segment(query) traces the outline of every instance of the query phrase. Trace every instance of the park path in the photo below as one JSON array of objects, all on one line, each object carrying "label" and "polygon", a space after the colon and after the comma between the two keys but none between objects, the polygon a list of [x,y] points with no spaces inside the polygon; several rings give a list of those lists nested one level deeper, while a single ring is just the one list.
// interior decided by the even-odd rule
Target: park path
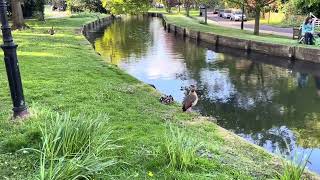
[{"label": "park path", "polygon": [[[292,37],[293,33],[293,29],[291,28],[286,28],[276,27],[268,25],[265,25],[261,24],[260,27],[260,31],[261,33],[277,35],[283,36]],[[226,19],[222,18],[215,14],[208,14],[208,18],[211,22],[213,24],[221,26],[233,28],[238,29],[240,29],[241,25],[241,22],[239,21],[231,21],[228,19]],[[254,27],[254,21],[247,21],[245,22],[244,23],[244,29],[246,30],[253,31]]]}]

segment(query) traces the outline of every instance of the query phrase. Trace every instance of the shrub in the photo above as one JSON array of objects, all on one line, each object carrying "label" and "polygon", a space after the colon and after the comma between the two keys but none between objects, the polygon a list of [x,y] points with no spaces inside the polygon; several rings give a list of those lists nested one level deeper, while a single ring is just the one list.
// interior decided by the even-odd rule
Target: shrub
[{"label": "shrub", "polygon": [[49,180],[78,179],[78,178],[83,179],[101,178],[108,175],[107,171],[109,167],[116,164],[115,158],[110,155],[111,151],[118,148],[110,137],[111,133],[106,126],[107,121],[105,116],[100,116],[96,118],[89,117],[82,115],[72,118],[69,114],[57,115],[52,115],[41,130],[42,134],[42,148],[39,150],[34,150],[40,153],[40,162],[39,179],[44,180],[51,179]]},{"label": "shrub", "polygon": [[281,180],[301,180],[305,169],[309,161],[308,161],[311,155],[312,151],[306,155],[304,155],[299,159],[297,155],[294,155],[293,158],[290,159],[290,161],[285,160],[284,159],[282,163],[283,165],[283,172],[278,172],[276,179]]},{"label": "shrub", "polygon": [[[36,15],[40,15],[42,16],[44,14],[44,10],[45,0],[21,0],[22,4],[22,9],[24,18],[29,18],[35,16],[42,18],[39,16]],[[11,0],[8,0],[8,10],[10,16],[12,14],[11,9]]]},{"label": "shrub", "polygon": [[202,146],[202,144],[198,142],[194,139],[190,137],[187,133],[180,129],[171,125],[169,125],[169,127],[165,137],[165,143],[163,148],[164,154],[168,159],[169,163],[169,167],[170,166],[178,170],[185,170],[194,167],[196,163],[197,156],[197,152]]},{"label": "shrub", "polygon": [[106,13],[106,12],[105,8],[103,8],[101,0],[67,0],[67,8],[72,12],[82,12],[86,11],[95,12]]}]

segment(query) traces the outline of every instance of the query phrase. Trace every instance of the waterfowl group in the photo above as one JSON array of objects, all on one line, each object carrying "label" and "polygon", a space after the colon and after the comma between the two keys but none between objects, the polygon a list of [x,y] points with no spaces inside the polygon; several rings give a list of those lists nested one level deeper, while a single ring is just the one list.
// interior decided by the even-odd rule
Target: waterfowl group
[{"label": "waterfowl group", "polygon": [[[186,96],[183,101],[182,106],[182,108],[183,112],[190,111],[192,107],[196,105],[198,101],[198,96],[196,92],[196,86],[194,85],[192,85],[188,88],[183,88],[182,86],[181,90],[186,90]],[[162,104],[170,104],[174,102],[174,100],[172,96],[170,95],[163,95],[165,96],[161,96],[159,100]]]},{"label": "waterfowl group", "polygon": [[160,102],[163,104],[170,104],[174,102],[174,100],[172,96],[171,95],[167,96],[169,95],[165,95],[161,97],[160,98]]}]

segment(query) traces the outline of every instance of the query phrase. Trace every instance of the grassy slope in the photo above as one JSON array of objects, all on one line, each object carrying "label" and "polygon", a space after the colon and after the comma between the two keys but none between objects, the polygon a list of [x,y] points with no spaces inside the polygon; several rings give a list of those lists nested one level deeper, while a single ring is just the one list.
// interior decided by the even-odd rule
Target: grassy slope
[{"label": "grassy slope", "polygon": [[[38,166],[37,156],[31,153],[25,154],[15,151],[24,147],[37,147],[40,141],[39,127],[44,121],[43,111],[63,113],[70,112],[73,116],[81,113],[94,115],[107,113],[114,138],[123,138],[118,143],[124,147],[114,153],[120,161],[128,162],[108,170],[118,178],[131,177],[146,179],[148,171],[154,172],[154,178],[215,179],[245,179],[270,177],[276,168],[272,161],[272,157],[263,151],[239,140],[232,135],[228,135],[214,124],[202,121],[190,123],[197,116],[193,114],[182,114],[178,105],[165,106],[158,102],[159,93],[148,86],[142,83],[115,67],[106,63],[94,51],[91,46],[77,30],[81,25],[96,18],[92,16],[71,18],[50,19],[45,23],[29,20],[30,30],[14,32],[15,41],[19,44],[18,52],[26,99],[29,104],[32,115],[30,119],[21,124],[10,123],[8,119],[10,112],[11,104],[4,66],[0,66],[0,106],[0,179],[33,179]],[[185,127],[185,131],[198,141],[202,141],[213,149],[213,159],[199,157],[198,162],[201,168],[197,168],[187,171],[180,171],[168,168],[166,158],[159,152],[159,148],[164,142],[167,122],[172,122],[178,126]],[[56,35],[50,36],[47,31],[53,25],[57,31]]]},{"label": "grassy slope", "polygon": [[239,38],[241,39],[254,40],[264,42],[266,42],[284,44],[288,44],[290,45],[297,44],[296,40],[294,40],[284,37],[272,35],[262,34],[258,36],[253,35],[251,31],[244,31],[236,29],[217,26],[211,25],[204,25],[200,24],[197,20],[193,19],[180,15],[166,15],[165,17],[168,22],[171,23],[180,25],[184,27],[190,28],[197,31],[210,32],[220,35]]}]

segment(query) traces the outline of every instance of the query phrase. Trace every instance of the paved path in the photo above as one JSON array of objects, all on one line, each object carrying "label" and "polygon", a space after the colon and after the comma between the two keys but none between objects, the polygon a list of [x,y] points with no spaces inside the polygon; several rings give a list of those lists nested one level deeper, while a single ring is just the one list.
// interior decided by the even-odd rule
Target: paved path
[{"label": "paved path", "polygon": [[[291,28],[285,28],[275,27],[267,25],[262,25],[261,23],[260,28],[260,32],[262,33],[278,35],[290,37],[292,37],[293,31],[293,29]],[[211,22],[211,23],[222,26],[227,27],[233,28],[240,29],[241,25],[241,21],[230,21],[230,19],[226,19],[222,18],[215,14],[214,15],[210,14],[210,16],[208,13],[208,18]],[[254,27],[254,21],[247,21],[245,22],[244,23],[244,29],[246,30],[253,31]]]}]

